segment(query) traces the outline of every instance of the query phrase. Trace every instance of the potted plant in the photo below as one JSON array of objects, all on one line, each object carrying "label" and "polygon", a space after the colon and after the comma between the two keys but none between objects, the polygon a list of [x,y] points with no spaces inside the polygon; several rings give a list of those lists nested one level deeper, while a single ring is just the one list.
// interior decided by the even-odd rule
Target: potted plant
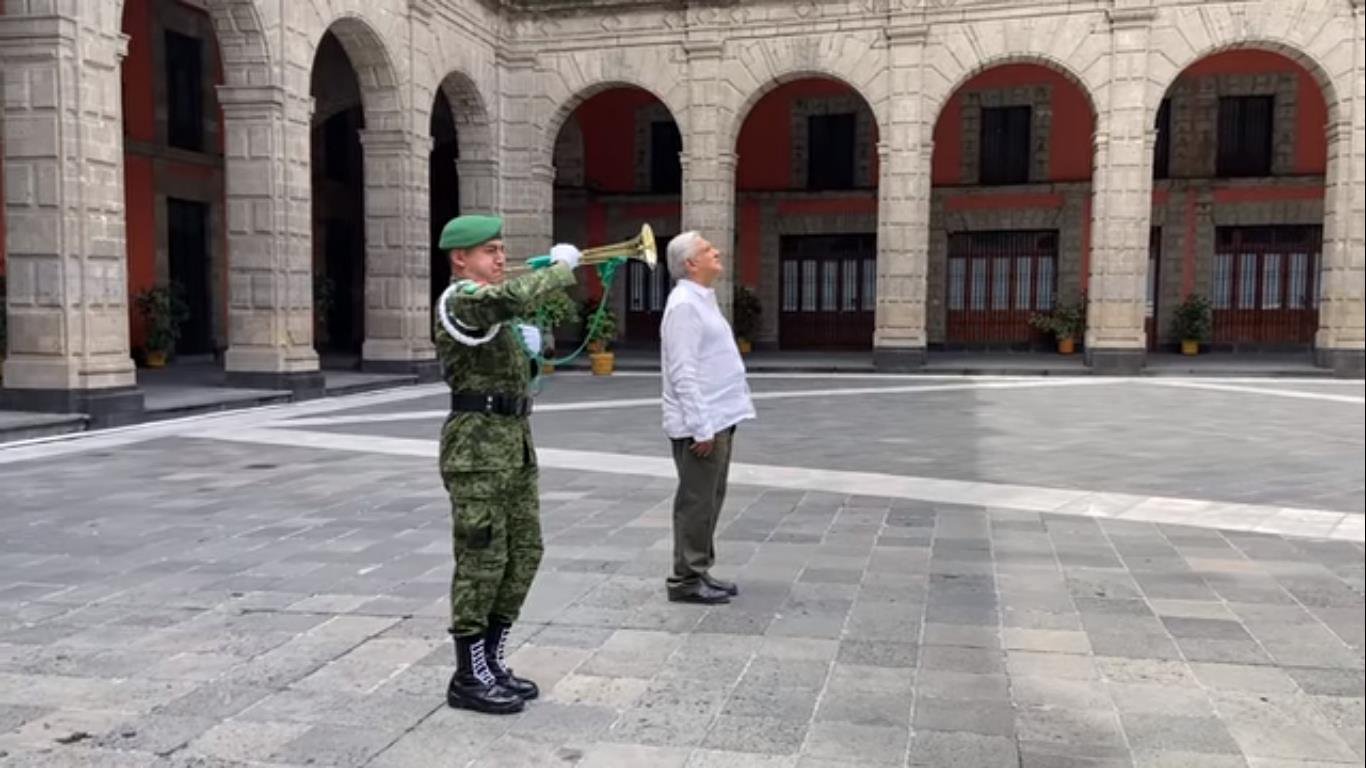
[{"label": "potted plant", "polygon": [[746,286],[737,283],[734,290],[732,310],[733,328],[741,354],[751,353],[753,342],[759,329],[762,307],[756,294]]},{"label": "potted plant", "polygon": [[182,290],[178,284],[172,283],[165,286],[156,286],[139,293],[135,300],[136,306],[145,324],[146,334],[145,348],[147,365],[151,368],[159,368],[164,366],[180,335],[180,326],[189,316],[188,308],[182,297]]},{"label": "potted plant", "polygon": [[606,301],[605,297],[595,302],[585,302],[582,318],[584,331],[587,335],[587,344],[593,375],[610,375],[614,368],[614,354],[609,349],[610,343],[617,337],[617,325],[615,316],[610,307],[604,305],[600,316],[596,316],[601,302]]},{"label": "potted plant", "polygon": [[1033,315],[1030,319],[1030,324],[1041,331],[1052,334],[1056,340],[1059,354],[1068,355],[1075,353],[1076,341],[1084,335],[1086,322],[1086,304],[1082,302],[1077,304],[1060,304],[1050,312]]},{"label": "potted plant", "polygon": [[1211,305],[1203,295],[1189,294],[1174,310],[1172,333],[1180,340],[1182,354],[1192,356],[1198,354],[1200,343],[1208,338],[1212,323]]},{"label": "potted plant", "polygon": [[552,373],[554,369],[553,359],[556,347],[554,330],[575,315],[575,304],[562,288],[543,295],[537,302],[534,309],[534,320],[536,325],[546,331],[546,358],[542,363],[542,373]]}]

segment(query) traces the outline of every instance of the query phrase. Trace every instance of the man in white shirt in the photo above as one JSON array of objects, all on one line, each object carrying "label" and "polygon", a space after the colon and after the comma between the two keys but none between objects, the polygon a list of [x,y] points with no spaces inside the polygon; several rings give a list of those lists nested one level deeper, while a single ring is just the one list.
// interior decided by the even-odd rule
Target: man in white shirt
[{"label": "man in white shirt", "polygon": [[673,507],[674,568],[667,582],[668,600],[708,604],[725,603],[738,592],[737,586],[708,574],[715,560],[714,535],[725,496],[734,430],[739,421],[755,418],[744,367],[729,323],[720,311],[712,286],[724,271],[717,249],[693,230],[671,239],[666,251],[668,267],[677,284],[670,293],[661,324],[661,358],[663,427],[670,440],[680,480]]}]

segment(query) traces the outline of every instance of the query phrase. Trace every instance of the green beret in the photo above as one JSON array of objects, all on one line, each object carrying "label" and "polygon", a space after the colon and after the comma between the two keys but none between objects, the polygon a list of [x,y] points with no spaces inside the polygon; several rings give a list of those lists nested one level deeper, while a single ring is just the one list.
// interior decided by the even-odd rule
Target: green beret
[{"label": "green beret", "polygon": [[438,246],[441,251],[471,248],[497,238],[501,237],[502,221],[499,217],[478,215],[462,215],[451,220],[445,225],[441,233]]}]

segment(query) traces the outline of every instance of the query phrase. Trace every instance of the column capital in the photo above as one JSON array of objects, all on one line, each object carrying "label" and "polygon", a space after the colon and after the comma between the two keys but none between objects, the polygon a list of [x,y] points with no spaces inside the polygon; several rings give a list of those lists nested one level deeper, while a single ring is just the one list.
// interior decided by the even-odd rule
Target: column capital
[{"label": "column capital", "polygon": [[890,43],[910,45],[922,44],[926,41],[929,31],[929,25],[922,22],[914,22],[910,23],[895,23],[885,29],[885,39]]},{"label": "column capital", "polygon": [[722,57],[724,53],[725,41],[720,39],[694,39],[684,41],[682,45],[685,53],[689,60],[717,59]]},{"label": "column capital", "polygon": [[431,136],[424,136],[405,129],[361,129],[358,133],[360,142],[366,151],[394,154],[400,154],[411,151],[425,154],[430,152],[433,142]]},{"label": "column capital", "polygon": [[554,165],[550,163],[540,162],[533,162],[530,168],[530,177],[535,181],[549,184],[553,182],[556,174],[556,170]]},{"label": "column capital", "polygon": [[1350,137],[1352,128],[1350,119],[1342,119],[1335,121],[1330,121],[1325,124],[1325,140],[1326,144],[1332,144],[1340,139],[1345,139]]},{"label": "column capital", "polygon": [[490,176],[496,174],[498,167],[497,159],[491,158],[456,158],[455,165],[461,176],[469,174],[480,176]]},{"label": "column capital", "polygon": [[[730,152],[720,152],[722,153],[709,154],[704,158],[698,160],[697,166],[705,165],[708,159],[714,162],[720,169],[733,170],[738,162],[738,154]],[[685,173],[693,162],[693,158],[691,154],[683,151],[679,156],[680,163]]]},{"label": "column capital", "polygon": [[424,23],[430,21],[435,13],[432,0],[409,0],[408,4],[411,16],[414,21]]},{"label": "column capital", "polygon": [[498,64],[509,70],[531,70],[535,68],[539,58],[534,52],[515,50],[500,49],[495,52],[495,59]]},{"label": "column capital", "polygon": [[1142,28],[1150,26],[1158,14],[1157,9],[1150,5],[1143,4],[1114,7],[1106,12],[1113,30],[1118,30]]},{"label": "column capital", "polygon": [[285,89],[277,85],[217,85],[216,91],[220,105],[226,111],[244,111],[264,108],[283,108],[286,102],[287,96]]},{"label": "column capital", "polygon": [[27,15],[10,12],[0,16],[0,49],[9,48],[39,47],[53,43],[74,42],[79,34],[79,25],[76,19],[58,15]]}]

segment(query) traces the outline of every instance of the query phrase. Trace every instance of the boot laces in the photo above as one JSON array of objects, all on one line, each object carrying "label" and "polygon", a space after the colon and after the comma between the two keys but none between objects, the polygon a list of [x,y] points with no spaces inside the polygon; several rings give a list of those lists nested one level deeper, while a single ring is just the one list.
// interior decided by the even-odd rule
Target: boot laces
[{"label": "boot laces", "polygon": [[507,670],[505,654],[506,642],[511,629],[507,627],[500,627],[496,633],[493,658],[497,671],[506,672]]},{"label": "boot laces", "polygon": [[471,663],[471,670],[474,676],[486,685],[493,685],[495,681],[494,677],[488,666],[484,648],[484,643],[482,639],[473,642],[470,647]]}]

